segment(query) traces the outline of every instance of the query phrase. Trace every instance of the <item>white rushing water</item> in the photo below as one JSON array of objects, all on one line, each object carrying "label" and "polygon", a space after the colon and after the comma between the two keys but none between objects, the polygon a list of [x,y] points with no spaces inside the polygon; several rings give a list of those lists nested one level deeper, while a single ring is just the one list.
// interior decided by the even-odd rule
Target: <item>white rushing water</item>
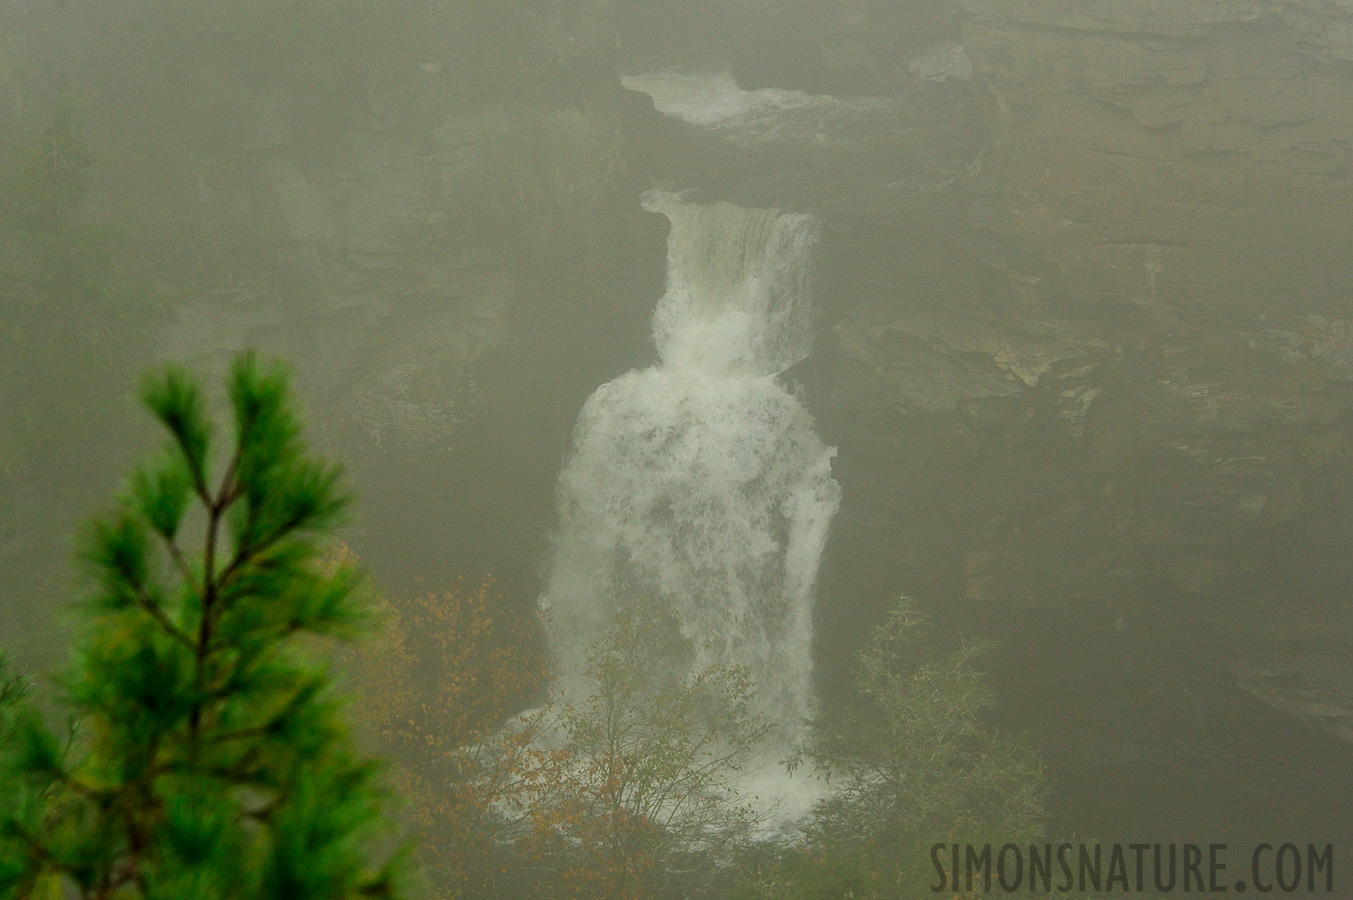
[{"label": "white rushing water", "polygon": [[650,94],[659,113],[705,127],[723,127],[747,122],[768,120],[785,111],[836,101],[829,97],[799,91],[771,88],[748,91],[739,87],[729,72],[685,72],[674,70],[663,71],[623,76],[622,82],[626,88]]},{"label": "white rushing water", "polygon": [[896,98],[827,95],[779,88],[742,89],[729,72],[691,72],[668,70],[623,76],[624,87],[651,95],[657,112],[719,134],[734,144],[749,147],[769,143],[819,147],[867,145],[879,135],[903,130],[904,103]]},{"label": "white rushing water", "polygon": [[813,598],[819,560],[841,495],[829,467],[835,452],[817,437],[811,415],[773,377],[810,353],[812,312],[808,285],[817,223],[810,217],[724,204],[696,205],[668,193],[649,192],[644,204],[670,219],[667,286],[652,321],[660,364],[624,375],[599,388],[587,402],[575,427],[573,449],[558,483],[560,520],[545,600],[552,648],[561,676],[555,692],[568,696],[570,672],[577,672],[587,648],[607,632],[618,604],[636,599],[660,602],[672,610],[696,654],[691,666],[730,664],[747,667],[758,686],[758,708],[777,729],[758,786],[780,784],[772,769],[814,708],[811,651]]}]

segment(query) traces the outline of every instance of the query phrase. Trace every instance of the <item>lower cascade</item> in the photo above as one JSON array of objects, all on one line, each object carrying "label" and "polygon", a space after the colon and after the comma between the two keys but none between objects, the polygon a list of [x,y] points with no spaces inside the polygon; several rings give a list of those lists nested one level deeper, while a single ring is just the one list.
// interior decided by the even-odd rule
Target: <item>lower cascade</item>
[{"label": "lower cascade", "polygon": [[812,312],[809,285],[817,225],[813,217],[718,203],[701,205],[655,190],[644,195],[645,208],[665,214],[671,222],[666,289],[652,320],[660,364],[621,376],[597,389],[581,411],[558,487],[559,524],[545,596],[549,642],[558,672],[554,693],[566,701],[576,694],[587,650],[609,630],[619,604],[641,599],[669,611],[691,649],[691,669],[712,665],[744,666],[756,684],[756,707],[773,728],[761,771],[748,776],[751,791],[788,790],[778,763],[814,709],[811,650],[814,591],[820,556],[841,496],[829,464],[836,452],[817,437],[811,415],[774,377],[810,353]]}]

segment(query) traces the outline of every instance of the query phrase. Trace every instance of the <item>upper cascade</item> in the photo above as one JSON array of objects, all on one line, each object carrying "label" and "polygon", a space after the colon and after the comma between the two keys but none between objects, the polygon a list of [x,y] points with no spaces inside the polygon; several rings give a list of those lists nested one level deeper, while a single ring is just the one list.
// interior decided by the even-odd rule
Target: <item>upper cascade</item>
[{"label": "upper cascade", "polygon": [[653,333],[663,365],[681,369],[699,369],[709,374],[774,375],[808,356],[812,344],[811,279],[812,251],[818,232],[816,220],[807,215],[784,214],[772,209],[746,209],[724,201],[703,205],[683,201],[678,194],[650,190],[643,198],[646,209],[665,214],[671,223],[666,291],[654,314]]}]

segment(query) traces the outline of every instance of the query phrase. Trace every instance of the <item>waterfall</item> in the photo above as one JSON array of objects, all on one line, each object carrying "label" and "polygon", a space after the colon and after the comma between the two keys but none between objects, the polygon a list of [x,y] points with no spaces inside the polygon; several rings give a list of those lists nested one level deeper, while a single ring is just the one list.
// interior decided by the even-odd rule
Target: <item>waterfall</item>
[{"label": "waterfall", "polygon": [[652,320],[660,364],[642,371],[632,371],[600,387],[585,404],[575,428],[572,451],[558,484],[559,524],[544,603],[549,607],[549,637],[565,693],[588,647],[606,632],[617,604],[635,598],[660,601],[672,611],[697,656],[691,665],[734,664],[746,667],[757,684],[759,708],[776,729],[775,755],[790,744],[814,706],[811,679],[812,607],[818,562],[841,494],[829,467],[835,450],[822,444],[808,411],[773,378],[811,351],[810,273],[817,223],[810,217],[720,203],[699,206],[668,193],[648,192],[644,204],[671,220],[666,290]]},{"label": "waterfall", "polygon": [[735,145],[751,151],[763,145],[796,146],[817,151],[849,148],[866,149],[877,144],[879,139],[890,135],[903,140],[915,126],[906,114],[908,99],[901,97],[838,96],[772,88],[743,90],[728,72],[686,72],[668,70],[622,76],[624,87],[650,95],[659,113],[718,135]]}]

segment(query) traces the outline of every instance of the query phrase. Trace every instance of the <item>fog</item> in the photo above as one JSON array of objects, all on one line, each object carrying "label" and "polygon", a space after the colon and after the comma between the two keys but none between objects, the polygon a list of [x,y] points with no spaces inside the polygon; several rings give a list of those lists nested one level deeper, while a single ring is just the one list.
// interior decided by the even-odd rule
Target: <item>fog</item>
[{"label": "fog", "polygon": [[[505,714],[586,699],[585,660],[627,601],[658,603],[686,644],[671,673],[733,667],[748,674],[772,737],[739,782],[785,835],[832,787],[782,769],[814,716],[855,707],[859,653],[902,595],[934,622],[923,643],[935,655],[988,639],[986,726],[1026,736],[1048,775],[1041,834],[1049,841],[1232,844],[1239,872],[1258,843],[1353,847],[1353,10],[1340,0],[671,0],[0,0],[0,645],[22,671],[41,672],[66,658],[75,529],[116,494],[131,463],[159,440],[134,395],[142,371],[172,360],[218,380],[244,347],[290,362],[315,447],[344,464],[359,503],[342,538],[391,602],[493,577],[492,614],[522,625],[515,649],[548,661],[545,684],[516,691]],[[688,896],[733,896],[729,880]]]}]

